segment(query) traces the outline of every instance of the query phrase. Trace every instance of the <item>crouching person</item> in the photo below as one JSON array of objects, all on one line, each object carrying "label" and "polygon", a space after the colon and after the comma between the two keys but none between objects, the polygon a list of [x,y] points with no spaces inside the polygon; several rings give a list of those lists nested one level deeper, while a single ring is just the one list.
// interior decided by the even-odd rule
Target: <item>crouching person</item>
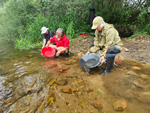
[{"label": "crouching person", "polygon": [[[61,55],[59,54],[68,55],[70,47],[69,48],[70,41],[69,40],[64,33],[63,29],[62,28],[58,28],[56,32],[56,36],[55,34],[48,42],[46,46],[47,48],[49,45],[51,46],[50,47],[51,47],[55,49],[56,51],[56,56],[57,56]],[[56,45],[51,45],[49,44],[51,43],[54,43],[54,41]]]},{"label": "crouching person", "polygon": [[102,73],[100,73],[101,76],[102,74],[102,76],[106,74],[111,72],[113,67],[114,61],[114,59],[116,55],[117,54],[121,52],[123,45],[123,44],[119,36],[118,32],[114,27],[113,25],[109,24],[104,22],[103,18],[99,16],[98,16],[94,18],[93,22],[92,29],[96,29],[95,34],[94,44],[89,50],[86,54],[88,55],[90,53],[95,53],[99,51],[100,49],[101,53],[101,57],[100,60],[102,63],[106,61],[105,71]]}]

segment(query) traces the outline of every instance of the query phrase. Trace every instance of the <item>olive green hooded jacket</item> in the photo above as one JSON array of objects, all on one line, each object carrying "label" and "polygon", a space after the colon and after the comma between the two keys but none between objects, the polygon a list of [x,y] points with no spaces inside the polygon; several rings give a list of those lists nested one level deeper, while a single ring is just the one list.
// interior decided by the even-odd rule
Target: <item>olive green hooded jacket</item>
[{"label": "olive green hooded jacket", "polygon": [[112,46],[115,46],[119,48],[120,50],[121,51],[123,47],[123,44],[119,36],[118,32],[114,27],[112,24],[109,24],[105,23],[105,25],[102,30],[102,32],[98,32],[97,30],[95,31],[94,46],[89,49],[89,52],[95,53],[101,49],[102,49],[101,57],[102,56],[106,57],[104,56],[106,56],[107,49]]}]

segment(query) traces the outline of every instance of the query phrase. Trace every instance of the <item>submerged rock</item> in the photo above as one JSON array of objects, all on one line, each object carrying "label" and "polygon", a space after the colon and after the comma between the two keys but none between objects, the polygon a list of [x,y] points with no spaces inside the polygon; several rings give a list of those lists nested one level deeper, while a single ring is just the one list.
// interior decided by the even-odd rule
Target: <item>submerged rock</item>
[{"label": "submerged rock", "polygon": [[65,75],[66,78],[74,78],[76,76],[72,75]]},{"label": "submerged rock", "polygon": [[77,53],[79,59],[80,58],[84,55],[82,52],[78,52],[80,53]]},{"label": "submerged rock", "polygon": [[65,65],[71,65],[72,63],[72,61],[67,61],[63,62]]},{"label": "submerged rock", "polygon": [[121,64],[123,62],[120,60],[115,58],[114,62],[118,64]]},{"label": "submerged rock", "polygon": [[65,80],[60,80],[56,81],[56,84],[59,85],[63,86],[67,84],[67,81]]},{"label": "submerged rock", "polygon": [[71,68],[68,66],[64,65],[60,67],[55,70],[57,72],[63,72],[69,70]]},{"label": "submerged rock", "polygon": [[117,55],[118,58],[116,58],[122,61],[126,59],[121,55]]},{"label": "submerged rock", "polygon": [[133,86],[134,84],[137,88],[148,89],[148,86],[146,85],[142,85],[144,84],[137,82],[139,81],[133,81]]},{"label": "submerged rock", "polygon": [[139,76],[136,72],[132,71],[128,71],[126,74],[128,75]]},{"label": "submerged rock", "polygon": [[93,108],[95,108],[99,110],[101,110],[103,107],[101,103],[102,102],[96,102],[91,104],[95,107]]},{"label": "submerged rock", "polygon": [[71,88],[63,88],[61,91],[61,92],[71,94],[72,92]]},{"label": "submerged rock", "polygon": [[34,56],[32,55],[26,55],[27,58],[32,58]]},{"label": "submerged rock", "polygon": [[132,66],[132,69],[137,70],[141,70],[141,68],[136,66]]},{"label": "submerged rock", "polygon": [[77,92],[79,90],[76,88],[72,88],[72,92]]},{"label": "submerged rock", "polygon": [[139,92],[136,94],[134,95],[136,95],[135,98],[139,101],[145,103],[150,103],[150,91],[146,92]]},{"label": "submerged rock", "polygon": [[53,78],[48,84],[51,86],[55,83],[57,79],[55,78]]},{"label": "submerged rock", "polygon": [[119,99],[120,100],[116,100],[113,104],[113,106],[114,110],[119,111],[124,111],[127,107],[127,102],[125,100]]},{"label": "submerged rock", "polygon": [[89,92],[93,92],[94,90],[94,89],[90,87],[86,87],[85,90],[85,91],[89,93]]},{"label": "submerged rock", "polygon": [[150,79],[149,75],[143,74],[139,76],[143,79]]},{"label": "submerged rock", "polygon": [[79,104],[84,110],[85,107],[85,102],[80,101]]},{"label": "submerged rock", "polygon": [[127,52],[129,52],[129,49],[125,47],[124,46],[124,51]]}]

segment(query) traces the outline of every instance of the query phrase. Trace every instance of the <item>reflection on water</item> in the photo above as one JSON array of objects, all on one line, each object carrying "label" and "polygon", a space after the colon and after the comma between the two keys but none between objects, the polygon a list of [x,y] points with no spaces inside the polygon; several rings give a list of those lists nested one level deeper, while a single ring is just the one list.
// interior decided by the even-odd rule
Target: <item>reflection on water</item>
[{"label": "reflection on water", "polygon": [[[77,112],[86,113],[117,113],[112,106],[113,102],[118,99],[124,99],[127,103],[127,109],[125,109],[125,112],[130,113],[149,113],[150,109],[149,107],[150,103],[150,76],[149,65],[144,65],[137,62],[131,61],[126,61],[122,62],[119,66],[115,67],[112,73],[108,75],[101,78],[98,74],[103,71],[103,68],[96,68],[89,70],[85,70],[79,66],[79,60],[76,56],[52,58],[46,58],[40,55],[40,49],[28,51],[19,51],[12,48],[14,47],[3,40],[0,40],[0,103],[0,113],[22,113],[48,113],[52,112],[57,113],[73,113]],[[88,72],[89,76],[85,73]],[[105,93],[101,93],[102,90]]]}]

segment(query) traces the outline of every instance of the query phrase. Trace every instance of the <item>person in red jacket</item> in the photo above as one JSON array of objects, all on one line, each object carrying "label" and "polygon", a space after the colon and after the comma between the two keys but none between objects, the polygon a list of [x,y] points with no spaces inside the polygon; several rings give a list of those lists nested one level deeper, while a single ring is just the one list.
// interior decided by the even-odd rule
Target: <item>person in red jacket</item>
[{"label": "person in red jacket", "polygon": [[[55,34],[47,43],[46,47],[50,46],[49,45],[51,46],[50,47],[54,48],[57,52],[56,51],[56,56],[59,56],[61,54],[68,54],[70,47],[69,48],[70,41],[69,40],[64,33],[63,29],[62,28],[58,28],[56,32],[56,36]],[[54,43],[54,41],[56,45],[51,45],[50,44],[50,43]]]}]

